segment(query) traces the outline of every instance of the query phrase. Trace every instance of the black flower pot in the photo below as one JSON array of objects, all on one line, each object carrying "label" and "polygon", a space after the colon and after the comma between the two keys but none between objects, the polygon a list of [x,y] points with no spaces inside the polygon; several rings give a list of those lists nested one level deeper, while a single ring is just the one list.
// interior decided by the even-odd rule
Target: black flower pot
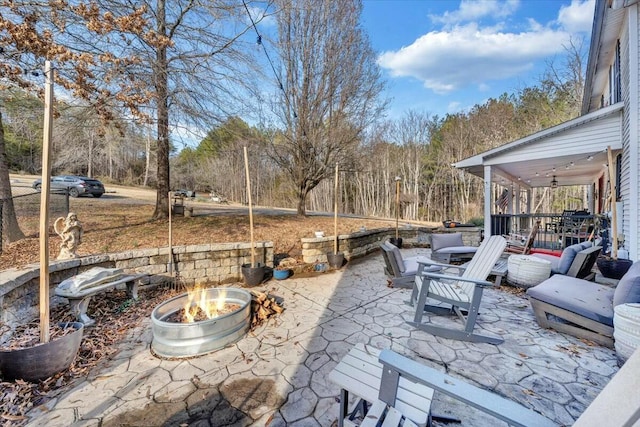
[{"label": "black flower pot", "polygon": [[254,267],[250,264],[243,264],[241,267],[242,274],[244,278],[245,284],[248,286],[256,286],[260,284],[264,280],[265,272],[265,266],[259,263]]},{"label": "black flower pot", "polygon": [[599,257],[596,261],[599,270],[602,275],[607,278],[617,279],[621,279],[624,275],[629,269],[633,263],[633,261],[626,259],[614,259],[606,257]]},{"label": "black flower pot", "polygon": [[335,268],[341,268],[344,262],[344,254],[341,252],[336,253],[330,252],[328,253],[327,254],[327,259],[330,266],[330,267]]},{"label": "black flower pot", "polygon": [[74,332],[56,338],[46,343],[23,349],[0,351],[0,370],[4,381],[12,381],[18,379],[33,382],[48,378],[70,366],[77,354],[80,346],[84,325],[79,322],[66,322],[58,324],[64,328],[75,328]]},{"label": "black flower pot", "polygon": [[389,239],[390,243],[399,248],[402,248],[403,240],[402,238],[391,238]]}]

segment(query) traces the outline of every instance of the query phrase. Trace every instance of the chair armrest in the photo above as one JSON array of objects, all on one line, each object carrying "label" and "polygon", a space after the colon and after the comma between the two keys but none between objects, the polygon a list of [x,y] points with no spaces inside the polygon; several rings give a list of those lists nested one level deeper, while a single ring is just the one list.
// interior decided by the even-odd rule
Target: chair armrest
[{"label": "chair armrest", "polygon": [[467,282],[482,286],[489,286],[489,287],[493,286],[493,283],[481,279],[467,278],[458,276],[443,274],[433,273],[429,272],[425,272],[421,275],[424,277],[437,279]]},{"label": "chair armrest", "polygon": [[438,266],[443,268],[444,269],[448,269],[453,268],[464,271],[467,267],[460,265],[456,265],[440,263],[429,258],[422,256],[418,256],[414,258],[417,263],[419,264],[423,264],[427,266]]},{"label": "chair armrest", "polygon": [[391,392],[385,388],[385,376],[397,378],[397,374],[412,381],[427,385],[435,390],[480,410],[506,422],[510,425],[523,427],[534,426],[538,427],[557,426],[557,424],[538,413],[514,401],[502,397],[494,393],[475,386],[462,380],[448,375],[398,354],[390,350],[382,350],[379,357],[379,362],[383,364],[383,379],[380,390],[380,394]]}]

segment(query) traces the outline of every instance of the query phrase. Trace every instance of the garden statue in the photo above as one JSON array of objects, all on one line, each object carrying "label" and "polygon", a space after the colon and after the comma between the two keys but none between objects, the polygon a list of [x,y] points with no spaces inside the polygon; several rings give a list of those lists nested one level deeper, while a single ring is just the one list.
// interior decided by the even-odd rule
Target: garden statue
[{"label": "garden statue", "polygon": [[57,259],[59,260],[77,258],[78,256],[76,252],[81,241],[83,231],[81,223],[79,222],[75,213],[69,212],[66,218],[60,216],[54,223],[54,230],[62,239],[60,246],[60,252]]}]

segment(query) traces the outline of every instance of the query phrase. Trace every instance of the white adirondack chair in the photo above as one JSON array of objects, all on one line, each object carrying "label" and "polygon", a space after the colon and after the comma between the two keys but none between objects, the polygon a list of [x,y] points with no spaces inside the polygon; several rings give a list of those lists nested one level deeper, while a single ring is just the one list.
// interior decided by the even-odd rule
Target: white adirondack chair
[{"label": "white adirondack chair", "polygon": [[[484,287],[493,285],[486,280],[506,246],[506,241],[503,237],[495,235],[485,239],[460,276],[426,272],[422,272],[416,275],[410,305],[415,306],[415,314],[413,322],[407,322],[415,327],[437,336],[466,341],[499,344],[504,341],[499,338],[486,336],[473,333],[474,328],[482,297]],[[464,323],[463,329],[453,329],[423,322],[423,317],[425,310],[438,314],[457,314]],[[426,304],[429,298],[449,305],[452,307],[434,306]],[[423,258],[417,260],[421,264],[430,264],[429,260]]]}]

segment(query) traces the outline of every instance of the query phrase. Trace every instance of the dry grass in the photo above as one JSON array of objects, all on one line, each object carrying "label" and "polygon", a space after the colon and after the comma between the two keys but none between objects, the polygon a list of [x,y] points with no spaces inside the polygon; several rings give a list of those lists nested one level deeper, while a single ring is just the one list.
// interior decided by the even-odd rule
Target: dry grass
[{"label": "dry grass", "polygon": [[[169,239],[168,220],[151,221],[154,206],[115,202],[85,198],[73,201],[71,210],[77,213],[85,231],[78,252],[79,256],[118,252],[140,248],[167,247]],[[173,217],[172,240],[174,246],[208,243],[250,242],[249,220],[247,212],[241,214],[208,210],[206,215],[199,215],[197,207],[193,218]],[[295,215],[254,215],[254,241],[273,241],[275,254],[283,253],[295,258],[301,258],[301,237],[313,237],[315,230],[324,230],[326,235],[333,235],[334,221],[333,216],[317,216],[299,217]],[[30,263],[37,263],[39,258],[39,242],[35,218],[21,218],[21,225],[29,237],[21,241],[6,245],[0,257],[0,271],[12,268],[18,268]],[[394,227],[394,221],[350,218],[340,217],[338,223],[338,234],[347,234],[359,230],[363,225],[368,229]],[[49,259],[56,259],[59,250],[60,238],[50,228]]]}]

